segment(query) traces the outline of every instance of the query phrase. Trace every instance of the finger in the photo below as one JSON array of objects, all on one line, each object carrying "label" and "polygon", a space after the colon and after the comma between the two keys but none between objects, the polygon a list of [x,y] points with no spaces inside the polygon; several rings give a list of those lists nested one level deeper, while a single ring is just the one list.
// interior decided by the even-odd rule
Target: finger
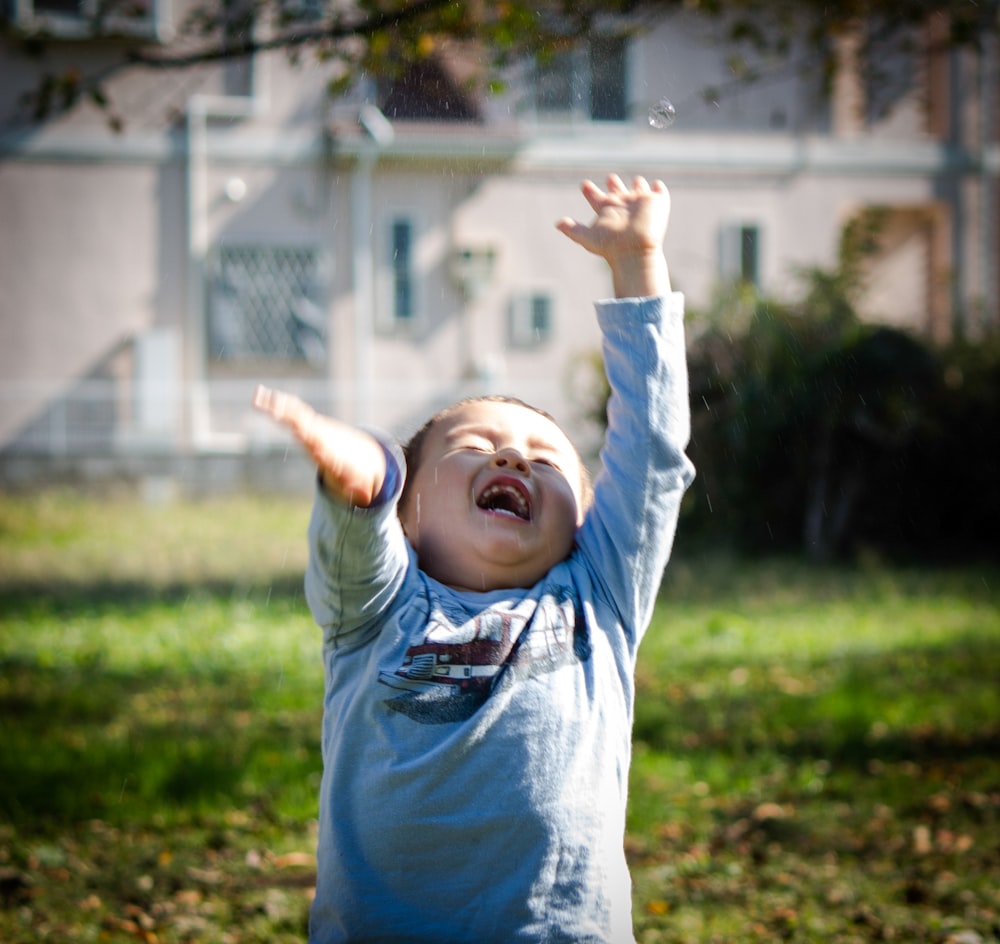
[{"label": "finger", "polygon": [[266,400],[266,409],[274,419],[286,423],[298,413],[301,403],[298,398],[284,392],[271,390]]},{"label": "finger", "polygon": [[626,192],[628,188],[626,186],[619,175],[613,173],[608,175],[607,184],[608,192],[611,193],[620,194]]},{"label": "finger", "polygon": [[556,223],[557,229],[573,241],[579,244],[584,245],[590,233],[590,227],[566,216]]},{"label": "finger", "polygon": [[261,386],[254,395],[254,404],[278,422],[289,427],[301,439],[305,439],[315,414],[311,407],[298,397],[284,392],[272,390]]},{"label": "finger", "polygon": [[585,180],[581,187],[581,190],[585,198],[591,207],[595,212],[599,212],[607,198],[607,194],[600,188],[590,180]]},{"label": "finger", "polygon": [[269,407],[274,391],[263,385],[258,385],[254,392],[252,402],[255,408],[265,412],[269,412]]},{"label": "finger", "polygon": [[652,191],[649,184],[645,177],[637,175],[633,180],[633,190],[642,193],[648,193]]},{"label": "finger", "polygon": [[285,422],[288,414],[294,410],[294,402],[298,399],[282,392],[274,390],[263,385],[258,385],[253,396],[253,403],[254,407],[266,413],[279,422]]}]

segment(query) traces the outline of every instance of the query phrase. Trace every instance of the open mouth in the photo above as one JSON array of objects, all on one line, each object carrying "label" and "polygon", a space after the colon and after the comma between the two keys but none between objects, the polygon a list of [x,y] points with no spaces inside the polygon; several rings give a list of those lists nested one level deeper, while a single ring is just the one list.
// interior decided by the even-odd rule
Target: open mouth
[{"label": "open mouth", "polygon": [[527,521],[531,521],[531,508],[529,499],[526,493],[514,483],[501,481],[492,483],[485,488],[478,498],[476,503],[479,508],[497,514],[504,515]]}]

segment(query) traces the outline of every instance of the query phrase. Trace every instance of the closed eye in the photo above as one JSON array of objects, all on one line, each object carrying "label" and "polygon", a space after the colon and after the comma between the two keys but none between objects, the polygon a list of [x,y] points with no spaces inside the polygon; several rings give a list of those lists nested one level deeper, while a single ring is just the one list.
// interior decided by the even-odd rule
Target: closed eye
[{"label": "closed eye", "polygon": [[464,435],[464,436],[452,438],[449,443],[449,449],[454,452],[467,451],[482,453],[492,453],[495,449],[494,444],[489,440],[482,437],[470,435]]}]

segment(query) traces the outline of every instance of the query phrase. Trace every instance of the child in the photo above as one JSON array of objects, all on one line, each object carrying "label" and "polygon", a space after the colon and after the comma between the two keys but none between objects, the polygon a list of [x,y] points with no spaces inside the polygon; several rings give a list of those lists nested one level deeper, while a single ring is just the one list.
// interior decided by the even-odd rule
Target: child
[{"label": "child", "polygon": [[310,941],[457,942],[632,942],[630,882],[623,847],[636,650],[647,626],[692,468],[682,451],[689,435],[682,296],[671,293],[662,244],[670,212],[666,186],[636,177],[631,188],[612,174],[603,190],[587,181],[581,190],[597,216],[589,225],[563,218],[556,226],[572,240],[609,261],[617,299],[596,305],[612,394],[601,471],[592,490],[577,451],[550,416],[513,399],[490,397],[463,401],[432,418],[406,449],[405,464],[392,444],[318,414],[294,397],[260,388],[254,403],[293,430],[317,462],[320,480],[311,523],[306,598],[323,633],[326,678],[317,891],[310,918]]}]

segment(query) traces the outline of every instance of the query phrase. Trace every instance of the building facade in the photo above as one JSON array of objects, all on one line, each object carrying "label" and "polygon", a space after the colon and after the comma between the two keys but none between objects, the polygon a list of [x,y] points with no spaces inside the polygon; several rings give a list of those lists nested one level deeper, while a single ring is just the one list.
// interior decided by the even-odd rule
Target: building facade
[{"label": "building facade", "polygon": [[[287,448],[287,437],[249,409],[257,382],[295,391],[326,413],[404,435],[436,407],[471,392],[512,392],[552,412],[587,445],[595,434],[583,419],[589,360],[599,343],[591,302],[611,291],[605,266],[560,236],[552,224],[563,215],[589,216],[578,183],[609,172],[663,178],[673,191],[673,214],[666,249],[674,283],[694,308],[707,306],[721,281],[738,277],[775,296],[792,294],[802,268],[833,265],[844,224],[864,208],[880,207],[884,219],[863,305],[865,315],[943,340],[954,331],[997,330],[998,282],[997,56],[990,42],[978,54],[941,49],[930,24],[912,52],[887,61],[878,85],[866,83],[851,36],[836,40],[842,66],[829,95],[806,53],[748,83],[740,78],[713,22],[680,13],[634,33],[613,23],[569,54],[516,69],[502,94],[476,95],[463,80],[477,67],[466,51],[443,49],[393,83],[359,82],[338,98],[328,96],[329,67],[274,52],[243,60],[171,70],[121,65],[121,39],[75,32],[85,8],[49,0],[17,0],[12,21],[22,35],[47,30],[40,57],[15,40],[0,38],[0,161],[0,481],[17,484],[63,475],[187,476],[194,484],[215,461],[221,486],[245,482]],[[84,100],[56,116],[36,122],[23,103],[42,75],[79,63],[88,70],[108,69],[111,112]],[[157,0],[143,22],[124,27],[167,42],[184,11]]]}]

